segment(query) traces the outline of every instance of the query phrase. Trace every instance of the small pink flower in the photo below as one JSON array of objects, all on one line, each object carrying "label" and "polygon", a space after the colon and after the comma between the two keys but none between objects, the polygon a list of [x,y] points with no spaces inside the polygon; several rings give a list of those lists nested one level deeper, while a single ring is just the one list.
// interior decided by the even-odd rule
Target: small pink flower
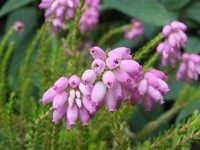
[{"label": "small pink flower", "polygon": [[112,112],[114,112],[116,110],[117,106],[117,101],[113,95],[112,96],[111,92],[107,91],[105,95],[105,102],[107,106],[109,111]]},{"label": "small pink flower", "polygon": [[132,29],[128,30],[125,31],[124,38],[129,39],[127,40],[132,40],[136,38],[141,35],[144,31],[142,22],[141,22],[138,20],[134,18],[131,20],[132,25]]},{"label": "small pink flower", "polygon": [[99,74],[103,72],[105,68],[105,62],[103,60],[99,59],[95,59],[92,63],[91,67],[95,72],[99,73]]},{"label": "small pink flower", "polygon": [[114,72],[115,75],[117,80],[118,81],[122,83],[127,83],[131,82],[131,78],[128,73],[121,69],[116,69]]},{"label": "small pink flower", "polygon": [[20,34],[22,34],[24,31],[24,24],[22,22],[18,21],[16,22],[15,23],[13,27],[14,31]]},{"label": "small pink flower", "polygon": [[82,102],[85,107],[89,112],[89,113],[93,115],[94,114],[96,113],[96,108],[95,104],[92,103],[90,98],[89,98],[85,96],[82,97]]},{"label": "small pink flower", "polygon": [[90,118],[90,115],[87,109],[83,106],[81,108],[80,106],[79,112],[79,116],[81,121],[83,125],[83,126],[87,126],[89,122]]},{"label": "small pink flower", "polygon": [[129,48],[125,47],[118,47],[120,48],[116,48],[110,51],[109,50],[108,56],[113,57],[118,57],[120,59],[131,59],[132,58],[131,54],[131,50]]},{"label": "small pink flower", "polygon": [[106,64],[108,68],[113,69],[114,69],[120,66],[121,60],[118,56],[110,56],[112,57],[108,57],[106,60]]},{"label": "small pink flower", "polygon": [[106,53],[99,47],[95,46],[96,47],[92,47],[90,50],[90,54],[92,55],[93,59],[104,59],[106,57]]},{"label": "small pink flower", "polygon": [[53,118],[52,122],[57,123],[61,120],[64,115],[66,111],[67,107],[68,106],[64,105],[63,106],[55,110],[54,110],[53,114]]},{"label": "small pink flower", "polygon": [[67,109],[67,113],[66,111],[67,115],[67,120],[69,121],[69,125],[73,126],[74,125],[76,124],[76,121],[78,117],[78,107],[75,105],[71,106],[73,107],[69,107],[68,105]]},{"label": "small pink flower", "polygon": [[74,75],[72,75],[69,79],[69,85],[73,88],[77,88],[75,87],[79,86],[80,82],[80,78],[78,76]]},{"label": "small pink flower", "polygon": [[68,97],[68,93],[66,91],[62,91],[64,92],[57,93],[55,97],[54,96],[53,104],[53,108],[57,109],[62,107],[65,103]]},{"label": "small pink flower", "polygon": [[93,102],[94,102],[96,106],[100,104],[104,99],[103,99],[105,95],[106,91],[106,87],[103,82],[97,82],[94,86],[91,96],[92,103]]},{"label": "small pink flower", "polygon": [[109,88],[113,87],[116,81],[116,77],[114,73],[111,71],[106,71],[103,75],[102,79],[103,81],[103,82],[107,88]]},{"label": "small pink flower", "polygon": [[91,70],[91,69],[87,70],[82,74],[82,83],[86,85],[93,84],[94,83],[96,79],[96,75],[95,71]]},{"label": "small pink flower", "polygon": [[48,103],[53,102],[54,97],[55,97],[57,92],[54,90],[54,87],[49,88],[45,93],[44,93],[41,101],[44,105]]},{"label": "small pink flower", "polygon": [[60,77],[54,84],[54,88],[55,90],[60,92],[64,90],[66,87],[67,89],[68,83],[68,79],[65,77]]},{"label": "small pink flower", "polygon": [[122,60],[120,65],[120,69],[124,70],[125,71],[131,75],[134,75],[132,76],[137,75],[142,71],[142,68],[139,63],[133,60]]}]

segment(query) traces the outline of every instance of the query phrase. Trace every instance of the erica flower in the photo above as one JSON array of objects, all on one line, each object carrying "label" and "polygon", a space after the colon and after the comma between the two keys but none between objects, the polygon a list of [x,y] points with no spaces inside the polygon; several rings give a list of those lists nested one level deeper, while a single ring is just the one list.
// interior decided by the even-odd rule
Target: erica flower
[{"label": "erica flower", "polygon": [[[138,84],[138,93],[135,93],[139,96],[135,97],[132,97],[132,103],[137,103],[138,99],[140,98],[142,99],[142,103],[146,111],[150,111],[152,107],[154,102],[159,102],[160,104],[164,103],[163,96],[164,96],[169,92],[169,88],[166,82],[165,81],[161,76],[162,76],[158,71],[156,74],[155,69],[153,69],[153,71],[146,72],[144,75],[144,77]],[[133,95],[135,94],[133,93],[132,93]]]},{"label": "erica flower", "polygon": [[78,0],[42,0],[40,4],[39,3],[39,8],[44,9],[45,9],[45,20],[47,21],[51,21],[52,23],[52,27],[51,29],[58,33],[62,30],[64,30],[66,29],[65,24],[66,19],[72,19],[74,16],[75,9],[77,8],[78,4]]},{"label": "erica flower", "polygon": [[116,109],[122,101],[124,101],[128,99],[128,92],[132,91],[132,89],[136,86],[137,78],[142,72],[141,65],[137,62],[130,59],[132,58],[130,49],[125,47],[122,47],[116,48],[110,51],[106,54],[102,49],[96,46],[92,48],[91,47],[90,53],[94,59],[92,63],[91,67],[92,68],[85,71],[82,76],[82,84],[84,84],[88,86],[90,85],[94,86],[93,91],[92,89],[91,99],[92,103],[98,108],[102,106],[105,103],[107,106],[109,111],[112,112],[116,110]]},{"label": "erica flower", "polygon": [[177,21],[173,21],[168,25],[164,26],[163,30],[162,31],[163,36],[166,38],[164,42],[160,43],[157,48],[157,52],[161,54],[162,54],[162,62],[163,66],[165,66],[169,63],[168,62],[173,66],[175,66],[177,59],[181,57],[181,48],[183,48],[186,44],[188,40],[187,36],[186,36],[185,32],[187,28],[187,26],[186,25],[182,23]]},{"label": "erica flower", "polygon": [[92,30],[96,25],[98,23],[99,17],[100,0],[86,0],[83,8],[84,12],[80,20],[80,29],[81,33],[84,33]]},{"label": "erica flower", "polygon": [[84,126],[89,124],[90,116],[95,114],[96,112],[96,106],[92,103],[91,98],[91,97],[93,86],[90,86],[84,85],[80,82],[80,78],[76,75],[72,75],[69,79],[65,77],[60,78],[55,82],[53,87],[49,88],[43,95],[42,99],[42,103],[45,104],[52,102],[54,111],[53,112],[53,117],[52,121],[55,123],[59,122],[63,117],[65,118],[66,128],[70,131],[74,126],[76,123],[76,121],[79,117],[82,122]]},{"label": "erica flower", "polygon": [[141,22],[138,20],[134,18],[131,19],[132,28],[129,30],[125,31],[124,38],[129,39],[127,40],[132,40],[136,38],[142,34],[143,32],[144,31],[142,22]]},{"label": "erica flower", "polygon": [[14,31],[20,34],[22,34],[24,31],[24,24],[22,22],[18,21],[16,22],[15,23],[13,27]]},{"label": "erica flower", "polygon": [[197,80],[200,73],[200,56],[196,54],[188,54],[186,53],[182,55],[182,62],[180,66],[179,67],[178,71],[176,75],[176,79],[178,80],[182,80],[180,79],[185,78],[186,81],[195,80]]}]

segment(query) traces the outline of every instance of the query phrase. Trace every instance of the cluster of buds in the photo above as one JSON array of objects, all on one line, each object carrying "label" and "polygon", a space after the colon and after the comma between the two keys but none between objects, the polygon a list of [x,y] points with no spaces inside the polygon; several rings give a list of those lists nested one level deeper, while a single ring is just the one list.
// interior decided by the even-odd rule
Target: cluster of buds
[{"label": "cluster of buds", "polygon": [[182,61],[183,61],[179,67],[176,77],[177,80],[181,80],[183,77],[188,82],[192,80],[197,80],[199,75],[200,75],[200,56],[196,54],[190,54],[184,53],[182,56]]},{"label": "cluster of buds", "polygon": [[91,69],[86,70],[82,75],[81,80],[77,75],[72,75],[69,79],[66,77],[62,77],[57,80],[51,88],[49,88],[43,95],[42,100],[42,104],[53,103],[53,122],[55,123],[59,122],[63,117],[65,120],[66,127],[69,131],[73,128],[76,123],[76,121],[79,117],[84,126],[88,125],[90,118],[94,116],[97,111],[98,111],[105,103],[107,107],[109,112],[113,112],[120,107],[121,103],[130,100],[131,104],[134,105],[141,99],[143,104],[146,111],[150,111],[152,106],[154,102],[158,102],[163,103],[163,96],[165,96],[169,90],[168,86],[165,82],[167,76],[162,72],[153,68],[149,72],[145,73],[142,72],[142,66],[136,61],[132,60],[131,52],[129,48],[123,47],[116,48],[112,50],[107,53],[99,47],[95,46],[90,49],[90,53],[94,59],[91,65]]},{"label": "cluster of buds", "polygon": [[184,32],[186,31],[187,27],[186,25],[182,23],[177,21],[174,21],[169,24],[170,25],[165,25],[162,31],[163,36],[166,38],[165,41],[162,42],[158,45],[157,50],[158,53],[162,54],[162,65],[165,66],[169,63],[168,62],[174,67],[176,65],[177,59],[179,59],[181,56],[181,48],[183,48],[186,44],[188,40],[187,36]]},{"label": "cluster of buds", "polygon": [[[51,30],[53,30],[58,34],[61,30],[65,30],[66,28],[65,21],[73,18],[77,7],[79,6],[79,0],[41,0],[41,4],[40,2],[39,7],[41,9],[45,9],[45,17],[46,21],[48,21],[52,22],[52,25]],[[99,15],[99,11],[100,5],[99,6],[100,0],[86,0],[83,9],[84,12],[80,20],[80,31],[83,33],[90,31],[95,27],[98,22]]]},{"label": "cluster of buds", "polygon": [[85,0],[85,3],[83,8],[84,12],[80,20],[80,29],[81,33],[89,32],[90,31],[97,25],[99,18],[100,0]]},{"label": "cluster of buds", "polygon": [[46,21],[51,21],[52,23],[52,30],[54,30],[57,34],[58,32],[59,34],[60,30],[65,30],[66,28],[65,23],[66,19],[72,19],[74,16],[75,10],[77,7],[79,2],[77,1],[79,0],[42,0],[40,4],[39,3],[39,8],[44,9],[45,9],[45,15]]},{"label": "cluster of buds", "polygon": [[[154,69],[149,70],[151,71],[145,73],[144,78],[141,80],[140,81],[138,85],[138,92],[141,97],[143,106],[146,111],[150,111],[152,107],[154,102],[159,102],[160,104],[164,104],[163,97],[164,96],[169,92],[169,88],[165,81],[167,79],[166,75],[162,72],[158,70]],[[137,99],[134,101],[137,102]]]},{"label": "cluster of buds", "polygon": [[125,31],[124,38],[129,40],[133,40],[142,34],[144,31],[142,22],[134,18],[131,19],[132,28],[128,30]]}]

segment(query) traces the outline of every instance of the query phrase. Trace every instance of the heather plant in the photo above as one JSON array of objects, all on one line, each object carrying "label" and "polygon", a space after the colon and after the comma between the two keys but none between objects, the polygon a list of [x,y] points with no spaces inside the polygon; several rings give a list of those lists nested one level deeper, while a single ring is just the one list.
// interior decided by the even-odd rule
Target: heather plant
[{"label": "heather plant", "polygon": [[0,29],[0,118],[0,149],[28,149],[32,150],[39,149],[77,149],[81,150],[128,149],[199,149],[200,129],[200,90],[199,86],[200,64],[200,49],[199,28],[200,20],[198,15],[200,4],[197,0],[185,0],[178,2],[174,0],[163,0],[159,1],[153,0],[73,0],[22,0],[18,2],[9,0],[2,4],[0,12],[0,22],[4,28]]}]

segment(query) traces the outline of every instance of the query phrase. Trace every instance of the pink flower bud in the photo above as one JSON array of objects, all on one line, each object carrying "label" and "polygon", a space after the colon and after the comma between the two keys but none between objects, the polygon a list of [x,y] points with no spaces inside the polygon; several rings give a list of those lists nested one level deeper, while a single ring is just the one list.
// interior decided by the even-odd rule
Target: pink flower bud
[{"label": "pink flower bud", "polygon": [[187,30],[187,26],[181,22],[177,21],[173,21],[172,23],[171,21],[171,27],[175,30],[179,29],[183,31]]},{"label": "pink flower bud", "polygon": [[68,102],[70,108],[71,107],[74,105],[74,97],[73,99],[70,95],[68,98]]},{"label": "pink flower bud", "polygon": [[67,89],[68,83],[68,79],[66,77],[62,77],[58,79],[54,84],[54,89],[59,92],[63,91],[63,89],[64,91],[66,87]]},{"label": "pink flower bud", "polygon": [[122,62],[121,60],[120,69],[122,69],[128,73],[132,75],[137,75],[140,71],[141,73],[141,67],[139,63],[133,60],[123,60]]},{"label": "pink flower bud", "polygon": [[163,80],[158,78],[157,80],[158,80],[159,85],[158,90],[164,95],[166,95],[170,90],[167,83],[163,81]]},{"label": "pink flower bud", "polygon": [[145,75],[145,77],[150,85],[155,88],[158,88],[159,84],[157,78],[153,73],[149,72],[148,71]]},{"label": "pink flower bud", "polygon": [[165,25],[162,31],[163,36],[166,37],[170,34],[171,30],[172,30],[170,25]]},{"label": "pink flower bud", "polygon": [[90,97],[92,92],[93,86],[94,85],[89,84],[91,85],[84,85],[82,82],[79,86],[79,88],[82,94],[88,97]]},{"label": "pink flower bud", "polygon": [[20,34],[22,34],[24,31],[24,24],[22,22],[18,21],[16,22],[15,23],[13,27],[14,31]]},{"label": "pink flower bud", "polygon": [[70,96],[73,100],[75,97],[75,90],[74,89],[70,89]]},{"label": "pink flower bud", "polygon": [[145,95],[147,96],[143,99],[142,103],[145,110],[146,111],[151,111],[154,101],[153,100],[149,95]]},{"label": "pink flower bud", "polygon": [[82,104],[81,100],[79,98],[75,98],[77,99],[75,100],[78,107],[79,108],[81,108]]},{"label": "pink flower bud", "polygon": [[184,63],[182,63],[179,68],[176,75],[176,80],[180,80],[184,77],[187,67],[188,66]]},{"label": "pink flower bud", "polygon": [[65,103],[67,99],[68,95],[66,91],[62,91],[64,92],[57,93],[53,101],[53,108],[57,109],[63,106]]},{"label": "pink flower bud", "polygon": [[83,125],[83,126],[87,126],[89,122],[90,118],[90,115],[86,108],[82,105],[82,106],[79,110],[79,116],[81,121]]},{"label": "pink flower bud", "polygon": [[95,82],[96,78],[96,73],[92,70],[87,70],[83,73],[82,78],[82,83],[86,85],[91,84],[93,84]]},{"label": "pink flower bud", "polygon": [[176,47],[176,42],[177,44],[176,40],[177,41],[175,36],[173,35],[175,34],[171,34],[167,37],[169,38],[167,39],[170,46],[172,47]]},{"label": "pink flower bud", "polygon": [[102,100],[103,102],[104,98],[103,100],[104,97],[106,92],[106,87],[103,82],[97,82],[94,87],[92,93],[91,97],[92,103],[93,101],[96,105],[96,106],[100,104]]},{"label": "pink flower bud", "polygon": [[163,98],[163,97],[160,92],[151,86],[148,86],[148,93],[151,98],[157,102],[160,102],[161,104],[164,103]]},{"label": "pink flower bud", "polygon": [[114,69],[120,66],[121,59],[119,57],[115,56],[110,56],[112,57],[108,57],[106,60],[106,64],[108,68],[113,69]]},{"label": "pink flower bud", "polygon": [[122,88],[120,84],[116,81],[113,87],[111,88],[109,88],[109,90],[112,94],[112,96],[113,94],[116,99],[117,100],[122,100],[123,96],[122,92]]},{"label": "pink flower bud", "polygon": [[105,68],[105,62],[100,59],[95,59],[92,63],[91,67],[95,72],[99,73],[99,74],[103,72]]},{"label": "pink flower bud", "polygon": [[111,93],[112,92],[107,91],[105,97],[105,102],[108,108],[109,112],[114,112],[116,110],[117,106],[117,101]]},{"label": "pink flower bud", "polygon": [[56,94],[56,90],[55,92],[54,87],[49,88],[45,93],[44,93],[41,101],[44,105],[48,103],[53,102],[53,100]]},{"label": "pink flower bud", "polygon": [[146,80],[144,79],[142,80],[141,80],[138,86],[138,91],[140,95],[144,96],[147,91],[147,88],[148,84]]},{"label": "pink flower bud", "polygon": [[122,90],[122,94],[123,96],[122,101],[125,101],[129,99],[128,92],[123,86],[121,86]]},{"label": "pink flower bud", "polygon": [[128,73],[121,69],[118,69],[114,71],[114,73],[116,77],[117,81],[121,82],[122,83],[127,83],[131,82],[131,78]]},{"label": "pink flower bud", "polygon": [[109,88],[113,87],[114,83],[116,82],[116,78],[114,73],[111,71],[106,71],[103,75],[102,79],[103,81],[103,82],[107,88]]},{"label": "pink flower bud", "polygon": [[104,59],[106,57],[106,53],[99,47],[95,46],[96,47],[92,47],[90,50],[90,54],[92,55],[93,59]]},{"label": "pink flower bud", "polygon": [[167,77],[164,72],[161,71],[153,68],[149,71],[152,73],[157,77],[165,81],[166,79],[167,81]]},{"label": "pink flower bud", "polygon": [[74,125],[70,125],[70,124],[67,118],[67,112],[66,112],[64,117],[65,119],[66,130],[67,129],[69,131],[73,129]]},{"label": "pink flower bud", "polygon": [[84,96],[82,98],[82,102],[85,107],[89,112],[91,114],[95,114],[96,112],[96,107],[91,101],[88,97]]},{"label": "pink flower bud", "polygon": [[163,51],[165,47],[165,45],[162,41],[157,47],[156,49],[157,53],[161,54]]},{"label": "pink flower bud", "polygon": [[67,109],[67,120],[69,121],[69,125],[75,125],[76,121],[78,117],[78,109],[77,105],[74,105],[71,107],[68,106]]},{"label": "pink flower bud", "polygon": [[108,55],[110,57],[117,57],[121,59],[124,59],[128,57],[129,58],[131,57],[129,57],[131,53],[131,50],[129,48],[123,47],[118,47],[120,48],[116,48],[109,52]]},{"label": "pink flower bud", "polygon": [[76,91],[76,97],[79,98],[81,97],[81,95],[80,91]]},{"label": "pink flower bud", "polygon": [[52,122],[57,123],[61,120],[65,113],[67,108],[66,105],[63,105],[63,106],[55,110],[54,110],[53,114],[53,118]]},{"label": "pink flower bud", "polygon": [[79,86],[80,82],[80,78],[78,76],[74,75],[72,75],[69,79],[69,85],[73,88],[77,88],[75,87]]},{"label": "pink flower bud", "polygon": [[132,106],[136,105],[139,101],[141,98],[141,97],[137,89],[136,87],[135,90],[134,88],[131,94],[130,101]]}]

